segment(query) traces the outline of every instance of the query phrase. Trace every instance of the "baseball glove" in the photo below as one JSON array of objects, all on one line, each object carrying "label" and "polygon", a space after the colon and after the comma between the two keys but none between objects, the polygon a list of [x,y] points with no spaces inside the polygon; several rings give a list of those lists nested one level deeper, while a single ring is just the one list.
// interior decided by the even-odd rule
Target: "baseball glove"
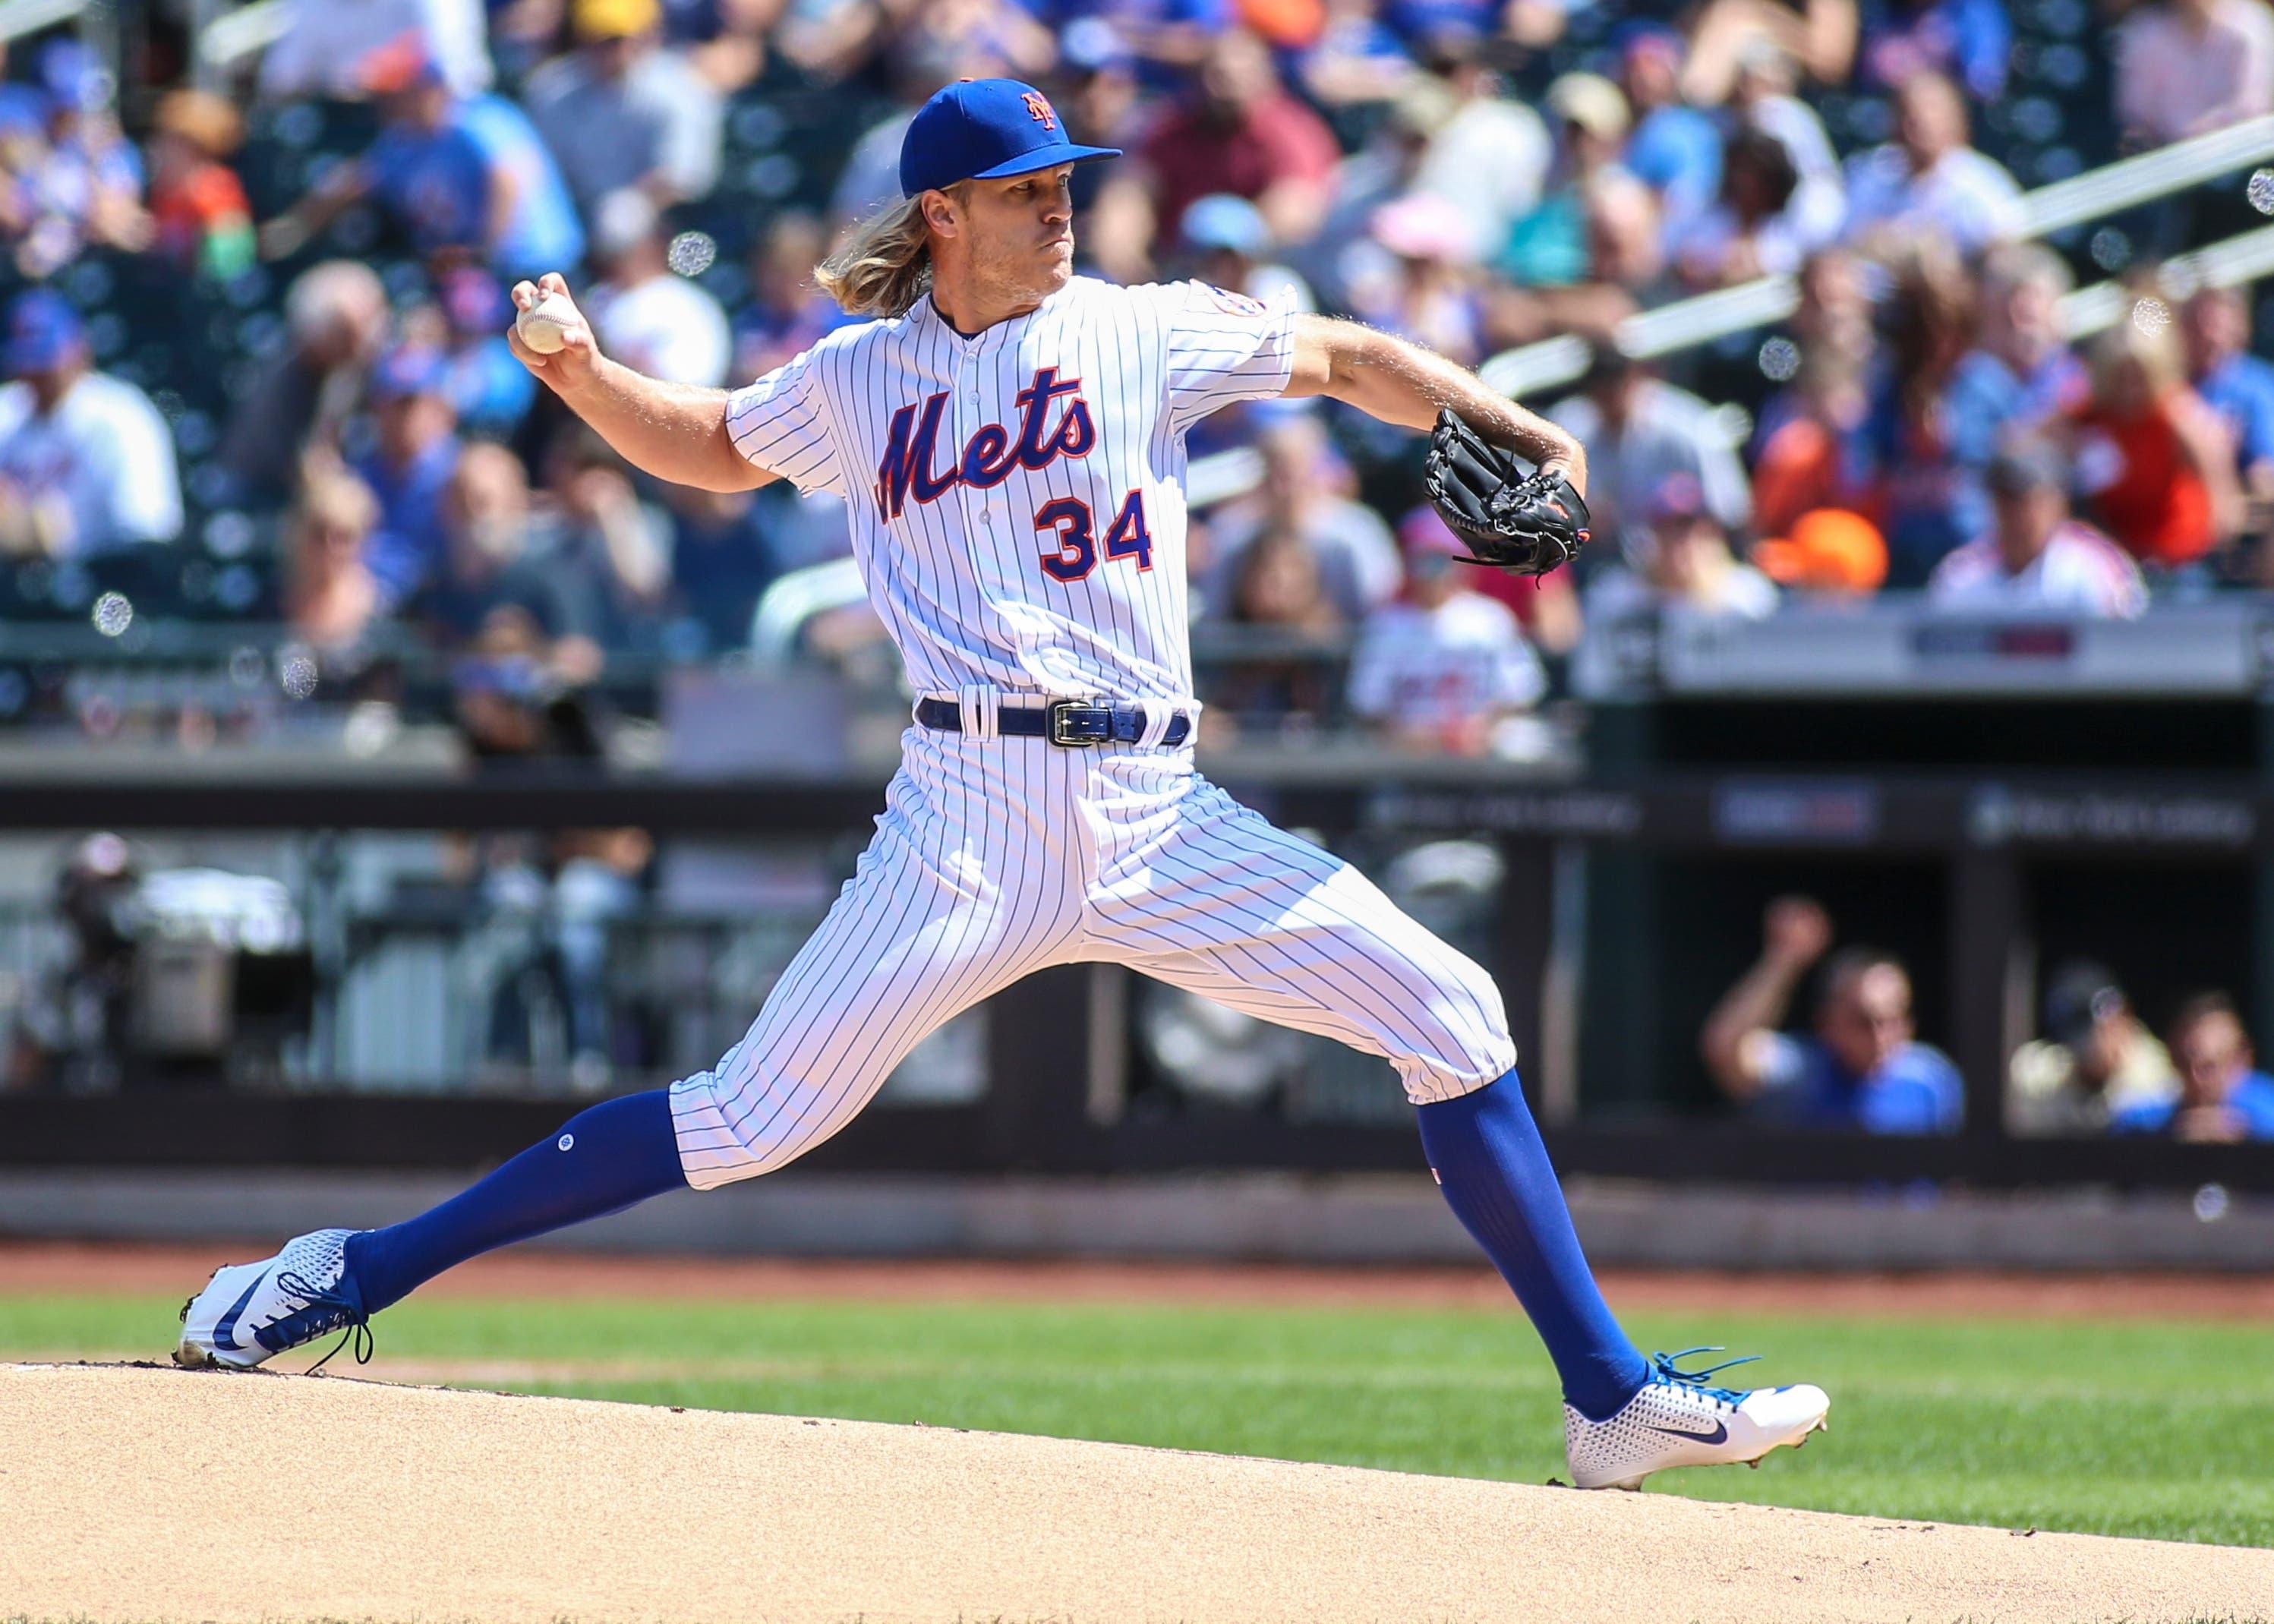
[{"label": "baseball glove", "polygon": [[1590,512],[1577,491],[1561,474],[1520,472],[1513,454],[1487,443],[1450,410],[1440,411],[1425,466],[1424,485],[1431,500],[1449,528],[1472,549],[1465,562],[1496,567],[1521,575],[1544,575],[1572,560],[1590,538]]}]

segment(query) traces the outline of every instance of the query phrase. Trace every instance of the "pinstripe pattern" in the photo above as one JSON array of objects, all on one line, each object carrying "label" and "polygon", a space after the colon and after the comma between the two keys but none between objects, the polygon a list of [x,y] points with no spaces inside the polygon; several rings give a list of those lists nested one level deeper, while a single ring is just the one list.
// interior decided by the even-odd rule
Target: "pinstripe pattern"
[{"label": "pinstripe pattern", "polygon": [[1078,933],[1081,868],[1063,821],[1045,816],[1045,808],[1073,799],[1074,775],[1061,752],[1038,741],[977,741],[911,729],[875,836],[824,921],[787,968],[748,1034],[710,1071],[674,1085],[672,1104],[688,1179],[699,1189],[775,1169],[832,1135],[860,1111],[908,1050],[940,1024],[1033,970],[1066,959]]},{"label": "pinstripe pattern", "polygon": [[1264,1019],[1329,1036],[1392,1062],[1412,1101],[1421,1104],[1469,1092],[1510,1071],[1517,1059],[1498,989],[1481,968],[1410,919],[1357,869],[1314,845],[1278,829],[1190,769],[1163,772],[1148,763],[1141,780],[1149,791],[1119,828],[1090,897],[1086,934],[1093,952]]},{"label": "pinstripe pattern", "polygon": [[[744,455],[809,492],[826,491],[847,498],[862,576],[919,691],[952,697],[971,685],[1054,695],[1187,696],[1192,689],[1187,631],[1183,432],[1201,417],[1233,402],[1282,393],[1292,366],[1291,311],[1251,305],[1193,282],[1129,289],[1078,277],[1034,312],[966,339],[945,324],[927,298],[905,318],[842,328],[730,398],[729,432]],[[959,485],[926,502],[911,492],[889,517],[875,487],[895,413],[946,394],[927,475],[950,469],[975,436],[993,425],[1018,433],[1020,394],[1043,368],[1081,383],[1079,396],[1096,433],[1089,451],[1016,470],[985,489]],[[1133,491],[1139,492],[1152,542],[1151,568],[1103,557],[1081,581],[1053,581],[1037,565],[1056,545],[1034,518],[1056,500],[1088,507],[1099,545]],[[1069,399],[1057,398],[1045,431],[1058,427]]]},{"label": "pinstripe pattern", "polygon": [[[1038,740],[910,732],[874,838],[825,921],[788,966],[746,1036],[711,1070],[674,1086],[674,1115],[689,1182],[703,1189],[782,1167],[848,1123],[916,1041],[964,1009],[1045,965],[1114,960],[1260,1017],[1330,1036],[1389,1060],[1417,1104],[1468,1093],[1516,1063],[1497,990],[1480,968],[1406,917],[1354,868],[1236,804],[1193,771],[1188,746],[1063,751]],[[1222,405],[1283,393],[1292,368],[1292,315],[1192,283],[1129,289],[1078,278],[1033,312],[966,339],[924,301],[906,318],[843,329],[730,400],[729,431],[742,454],[800,486],[847,498],[863,579],[920,691],[952,700],[983,725],[990,705],[1093,694],[1191,705],[1182,479],[1186,430]]]}]

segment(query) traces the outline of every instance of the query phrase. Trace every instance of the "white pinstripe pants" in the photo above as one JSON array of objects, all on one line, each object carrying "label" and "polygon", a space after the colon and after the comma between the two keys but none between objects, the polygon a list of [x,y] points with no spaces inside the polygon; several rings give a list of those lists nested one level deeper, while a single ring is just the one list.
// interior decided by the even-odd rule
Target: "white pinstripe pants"
[{"label": "white pinstripe pants", "polygon": [[1403,914],[1357,869],[1241,806],[1194,771],[1188,750],[1120,746],[1070,750],[1026,737],[984,740],[912,727],[876,834],[823,923],[791,962],[746,1035],[710,1071],[674,1084],[671,1096],[680,1150],[691,1184],[705,1189],[778,1169],[844,1127],[917,1041],[960,1011],[1039,968],[1073,961],[1113,961],[1261,1019],[1334,1038],[1391,1062],[1415,1104],[1467,1094],[1507,1072],[1516,1062],[1499,992],[1483,970]]}]

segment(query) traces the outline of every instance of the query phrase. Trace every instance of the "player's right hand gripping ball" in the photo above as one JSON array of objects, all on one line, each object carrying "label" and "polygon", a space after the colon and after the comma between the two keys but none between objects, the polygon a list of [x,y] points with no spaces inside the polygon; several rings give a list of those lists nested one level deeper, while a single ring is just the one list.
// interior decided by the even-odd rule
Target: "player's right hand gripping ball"
[{"label": "player's right hand gripping ball", "polygon": [[573,303],[561,294],[546,291],[531,307],[519,312],[515,324],[517,335],[531,350],[540,355],[553,355],[565,348],[565,333],[580,319]]},{"label": "player's right hand gripping ball", "polygon": [[1513,454],[1487,443],[1451,410],[1440,411],[1424,470],[1425,490],[1449,527],[1472,549],[1463,561],[1496,567],[1521,575],[1543,575],[1571,561],[1590,538],[1590,513],[1579,492],[1561,474],[1521,474]]}]

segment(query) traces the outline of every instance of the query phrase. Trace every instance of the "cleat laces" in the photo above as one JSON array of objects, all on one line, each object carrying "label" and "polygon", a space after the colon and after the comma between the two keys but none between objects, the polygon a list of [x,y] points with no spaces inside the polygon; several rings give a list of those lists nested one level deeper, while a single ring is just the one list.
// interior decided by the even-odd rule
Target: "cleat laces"
[{"label": "cleat laces", "polygon": [[1693,1355],[1725,1351],[1720,1346],[1701,1346],[1685,1349],[1674,1353],[1656,1352],[1651,1357],[1652,1382],[1686,1388],[1734,1410],[1748,1396],[1744,1392],[1708,1385],[1707,1379],[1726,1369],[1758,1360],[1761,1356],[1745,1356],[1690,1372],[1680,1368],[1678,1362]]},{"label": "cleat laces", "polygon": [[275,1328],[282,1330],[290,1324],[294,1345],[344,1328],[346,1335],[304,1373],[315,1374],[344,1348],[352,1344],[354,1362],[366,1365],[373,1353],[373,1342],[365,1312],[336,1289],[318,1289],[295,1271],[282,1271],[275,1277],[278,1289],[300,1302],[301,1307]]}]

